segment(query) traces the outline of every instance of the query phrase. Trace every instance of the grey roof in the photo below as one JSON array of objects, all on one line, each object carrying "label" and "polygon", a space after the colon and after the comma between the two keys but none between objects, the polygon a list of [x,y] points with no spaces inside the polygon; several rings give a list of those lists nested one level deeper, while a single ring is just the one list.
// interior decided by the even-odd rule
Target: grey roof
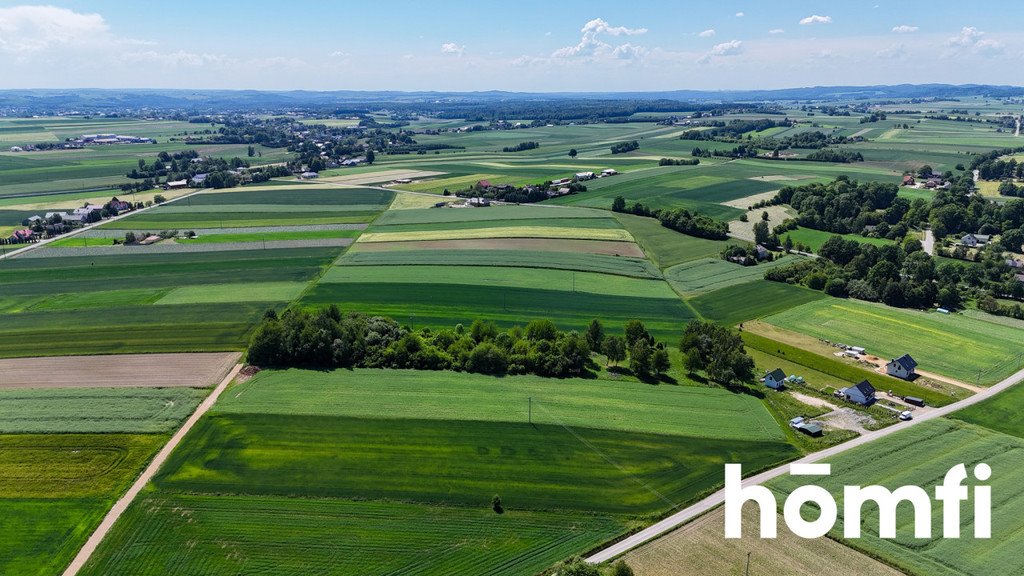
[{"label": "grey roof", "polygon": [[767,374],[766,377],[768,376],[772,377],[775,381],[783,381],[786,377],[785,373],[781,368],[777,368]]},{"label": "grey roof", "polygon": [[908,371],[913,370],[918,364],[909,354],[905,354],[900,357],[892,360],[893,363],[897,363],[901,366]]},{"label": "grey roof", "polygon": [[863,395],[868,396],[875,394],[876,390],[867,380],[864,380],[852,387],[858,389]]},{"label": "grey roof", "polygon": [[820,424],[814,423],[808,423],[806,422],[801,424],[797,427],[809,433],[813,434],[822,433],[823,429]]}]

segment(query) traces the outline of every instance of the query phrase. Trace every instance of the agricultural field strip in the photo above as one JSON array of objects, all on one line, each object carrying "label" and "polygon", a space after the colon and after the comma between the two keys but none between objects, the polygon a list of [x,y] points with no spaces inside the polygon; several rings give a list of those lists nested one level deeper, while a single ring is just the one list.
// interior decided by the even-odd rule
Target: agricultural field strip
[{"label": "agricultural field strip", "polygon": [[[1024,380],[1024,368],[984,391],[954,403],[922,413],[913,420],[878,430],[865,433],[858,437],[846,442],[808,455],[788,464],[759,473],[743,480],[742,486],[762,485],[771,480],[787,474],[792,464],[806,464],[815,463],[922,423],[949,415],[958,410],[981,402],[992,397]],[[724,490],[719,490],[710,496],[669,517],[610,546],[588,557],[588,562],[597,563],[608,561],[660,536],[685,523],[715,508],[724,502]]]},{"label": "agricultural field strip", "polygon": [[44,258],[90,256],[108,256],[138,254],[163,254],[217,252],[229,252],[233,251],[331,247],[344,247],[353,243],[354,239],[342,237],[298,240],[268,240],[264,242],[258,239],[246,242],[208,242],[182,243],[166,241],[145,246],[108,245],[80,247],[54,247],[21,254],[20,258]]},{"label": "agricultural field strip", "polygon": [[661,280],[663,274],[647,260],[640,258],[619,257],[596,254],[546,251],[512,250],[496,248],[489,250],[452,249],[441,252],[421,250],[371,251],[348,251],[335,263],[340,266],[415,266],[428,265],[539,268],[583,271]]},{"label": "agricultural field strip", "polygon": [[786,256],[772,262],[755,266],[744,266],[735,263],[713,258],[706,258],[681,264],[665,270],[665,278],[685,296],[693,296],[734,285],[762,279],[765,271],[778,266],[791,264],[803,258],[799,256]]},{"label": "agricultural field strip", "polygon": [[334,266],[321,277],[319,284],[372,283],[416,284],[461,284],[483,286],[574,291],[615,296],[659,298],[675,300],[676,296],[665,282],[659,279],[647,279],[590,272],[536,268],[461,266],[457,267],[422,265],[413,267],[395,266]]},{"label": "agricultural field strip", "polygon": [[162,207],[157,214],[179,214],[183,215],[201,213],[270,213],[279,212],[297,213],[308,212],[312,213],[325,212],[363,212],[380,211],[386,208],[386,205],[366,204],[330,205],[308,204],[197,204],[192,206],[180,205]]},{"label": "agricultural field strip", "polygon": [[129,354],[110,356],[73,356],[13,359],[0,359],[0,372],[4,377],[0,384],[0,389],[27,388],[124,387],[209,387],[220,381],[241,356],[236,352],[221,353]]},{"label": "agricultural field strip", "polygon": [[161,449],[124,495],[112,507],[69,565],[63,572],[63,576],[76,576],[131,503],[150,481],[169,456],[201,417],[213,406],[217,399],[241,370],[242,364],[237,364],[214,389],[209,396],[200,403],[192,414]]},{"label": "agricultural field strip", "polygon": [[[358,231],[366,229],[369,224],[361,223],[359,224],[331,224],[309,225],[264,226],[225,228],[189,228],[198,235],[250,234],[269,233],[347,231]],[[92,229],[86,233],[79,235],[91,238],[124,238],[125,230],[100,229]]]},{"label": "agricultural field strip", "polygon": [[[569,379],[556,381],[534,376],[496,377],[466,373],[454,378],[445,373],[404,370],[360,369],[348,372],[316,372],[297,370],[264,372],[243,383],[234,384],[213,409],[216,414],[264,414],[334,416],[369,418],[522,422],[527,415],[528,397],[534,402],[533,422],[648,433],[741,440],[781,440],[784,436],[765,408],[755,398],[702,387],[650,387],[604,380]],[[712,428],[705,425],[709,419],[719,423]],[[492,401],[498,394],[502,402]]]},{"label": "agricultural field strip", "polygon": [[550,226],[505,226],[476,229],[439,230],[398,232],[366,232],[360,237],[359,242],[388,242],[490,238],[534,238],[602,240],[633,242],[633,237],[626,230],[616,229],[559,227]]}]

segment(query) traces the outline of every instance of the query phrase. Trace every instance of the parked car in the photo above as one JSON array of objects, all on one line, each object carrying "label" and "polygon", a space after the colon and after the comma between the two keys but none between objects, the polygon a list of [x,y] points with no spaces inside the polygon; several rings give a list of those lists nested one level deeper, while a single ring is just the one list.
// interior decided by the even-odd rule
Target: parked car
[{"label": "parked car", "polygon": [[899,419],[903,421],[908,421],[912,419],[913,417],[912,413],[909,411],[904,411],[899,414]]}]

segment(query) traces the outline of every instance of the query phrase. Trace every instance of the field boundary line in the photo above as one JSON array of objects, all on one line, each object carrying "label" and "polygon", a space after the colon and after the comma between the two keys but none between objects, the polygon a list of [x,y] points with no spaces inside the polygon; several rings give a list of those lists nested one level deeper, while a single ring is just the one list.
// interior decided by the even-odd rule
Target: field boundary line
[{"label": "field boundary line", "polygon": [[63,572],[63,576],[75,576],[81,570],[124,512],[145,486],[153,477],[172,452],[200,418],[210,409],[227,386],[239,373],[243,365],[239,362],[197,407],[191,415],[157,454],[124,495],[112,507],[69,565]]},{"label": "field boundary line", "polygon": [[[791,464],[814,463],[908,428],[922,422],[945,416],[960,409],[982,402],[1011,387],[1024,381],[1024,369],[1021,369],[983,392],[920,415],[912,420],[865,434],[843,443],[805,456],[799,459],[756,474],[741,481],[744,487],[765,482],[783,475],[789,471]],[[703,514],[724,503],[724,488],[680,511],[587,557],[585,561],[595,564],[611,560],[662,536]]]}]

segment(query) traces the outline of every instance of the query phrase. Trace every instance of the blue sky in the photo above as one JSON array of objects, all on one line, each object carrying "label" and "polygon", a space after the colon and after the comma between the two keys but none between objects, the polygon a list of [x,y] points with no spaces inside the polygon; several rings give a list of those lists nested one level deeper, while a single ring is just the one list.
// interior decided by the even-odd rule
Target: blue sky
[{"label": "blue sky", "polygon": [[168,3],[57,0],[43,5],[0,1],[0,88],[145,87],[272,89],[595,91],[772,88],[815,85],[935,82],[1021,84],[1020,65],[1024,59],[1024,32],[1019,31],[1024,4],[1011,0],[976,3],[931,1],[755,2],[675,2],[587,0],[492,2],[452,0],[366,2],[248,1],[239,3],[184,0]]}]

